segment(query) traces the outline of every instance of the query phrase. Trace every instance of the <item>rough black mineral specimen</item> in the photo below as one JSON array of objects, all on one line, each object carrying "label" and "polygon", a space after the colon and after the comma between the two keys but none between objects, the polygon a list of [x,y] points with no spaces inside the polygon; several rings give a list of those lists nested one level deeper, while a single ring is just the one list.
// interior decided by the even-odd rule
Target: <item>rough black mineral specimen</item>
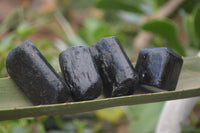
[{"label": "rough black mineral specimen", "polygon": [[134,88],[138,81],[138,76],[130,61],[121,46],[120,43],[116,37],[105,37],[107,38],[103,38],[100,40],[95,44],[94,44],[90,47],[93,58],[94,58],[99,70],[101,76],[103,81],[104,91],[105,98],[106,97],[111,97],[128,95],[133,94]]},{"label": "rough black mineral specimen", "polygon": [[138,72],[139,76],[139,80],[141,84],[144,84],[152,86],[165,90],[172,91],[170,90],[175,90],[179,76],[183,62],[182,58],[177,55],[172,51],[169,49],[165,47],[161,47],[163,48],[154,48],[144,49],[140,51],[137,62],[136,67],[136,71]]},{"label": "rough black mineral specimen", "polygon": [[76,47],[71,47],[62,52],[59,57],[60,65],[63,74],[66,82],[68,83],[71,89],[71,95],[73,100],[78,101],[87,100],[91,100],[98,97],[101,93],[102,87],[102,81],[92,57],[91,54],[89,47],[78,46]]},{"label": "rough black mineral specimen", "polygon": [[68,87],[66,84],[55,71],[52,67],[34,45],[29,41],[25,41],[24,43],[18,46],[11,51],[8,56],[6,62],[7,71],[11,77],[19,87],[32,102],[32,103],[36,105],[45,104],[59,103],[67,101],[70,95],[70,92]]}]

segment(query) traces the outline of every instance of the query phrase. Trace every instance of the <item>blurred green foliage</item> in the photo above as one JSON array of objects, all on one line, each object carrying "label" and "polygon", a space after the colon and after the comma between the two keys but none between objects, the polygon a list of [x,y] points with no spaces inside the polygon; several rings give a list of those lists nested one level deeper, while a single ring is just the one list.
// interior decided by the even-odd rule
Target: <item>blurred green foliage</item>
[{"label": "blurred green foliage", "polygon": [[200,5],[197,5],[195,9],[194,9],[192,13],[187,15],[184,20],[184,28],[189,38],[189,41],[190,45],[197,49],[200,49],[200,38],[199,40],[200,34],[200,27],[198,23],[199,23],[200,17]]},{"label": "blurred green foliage", "polygon": [[194,13],[194,25],[197,36],[200,37],[200,27],[199,23],[200,17],[200,5],[199,5],[195,8]]},{"label": "blurred green foliage", "polygon": [[106,10],[122,10],[131,12],[136,13],[141,13],[139,14],[143,13],[143,12],[139,6],[138,8],[139,1],[136,2],[132,0],[120,1],[122,0],[98,0],[96,3],[96,7],[99,8]]},{"label": "blurred green foliage", "polygon": [[[103,37],[110,36],[117,36],[128,55],[131,59],[133,55],[132,43],[134,38],[142,29],[152,32],[155,36],[152,42],[149,43],[148,47],[158,47],[168,46],[179,54],[185,56],[196,55],[200,49],[200,25],[198,24],[200,21],[200,11],[199,0],[186,0],[168,19],[162,20],[152,20],[141,26],[140,25],[141,18],[145,15],[150,15],[158,11],[160,7],[164,5],[168,0],[128,0],[124,1],[118,0],[80,0],[60,1],[56,0],[56,7],[49,12],[39,12],[39,10],[33,8],[30,3],[28,8],[21,5],[14,10],[0,25],[0,77],[4,77],[8,76],[5,66],[5,61],[9,51],[26,40],[27,38],[34,43],[56,70],[59,70],[58,56],[63,44],[65,47],[82,44],[86,44],[89,46],[95,43]],[[151,104],[147,104],[120,108],[120,107],[97,111],[95,113],[83,114],[80,116],[61,116],[34,118],[28,118],[10,121],[6,121],[0,122],[0,132],[5,133],[32,133],[36,132],[45,133],[65,133],[63,132],[78,133],[103,133],[118,132],[118,128],[122,127],[124,118],[129,123],[124,125],[127,127],[127,132],[142,133],[150,133],[154,132],[157,121],[163,105],[163,103],[153,103]],[[199,126],[191,123],[190,126],[184,127],[183,132],[199,132]],[[68,22],[73,30],[75,35],[75,39],[68,37],[72,34],[66,26],[62,27],[58,21],[65,23],[64,21]],[[58,20],[56,13],[56,11],[60,11],[64,17],[64,20]],[[54,39],[60,39],[64,44],[56,43],[55,44]],[[181,22],[177,22],[176,17],[178,16]],[[190,119],[196,119],[195,115]],[[48,129],[48,131],[46,127],[52,127]],[[181,33],[183,30],[183,36]]]},{"label": "blurred green foliage", "polygon": [[93,18],[89,18],[83,23],[83,27],[80,29],[79,33],[82,38],[89,44],[87,45],[91,45],[95,43],[100,39],[103,37],[108,36],[112,36],[114,31],[113,30],[112,26],[106,23],[101,20]]},{"label": "blurred green foliage", "polygon": [[111,108],[109,108],[95,111],[95,114],[99,119],[104,120],[105,120],[114,124],[117,124],[124,115],[124,112],[121,108],[115,107]]},{"label": "blurred green foliage", "polygon": [[153,20],[149,21],[146,23],[142,25],[142,29],[153,32],[154,33],[161,36],[167,40],[168,42],[166,46],[169,47],[173,48],[179,55],[186,56],[185,51],[181,45],[178,38],[178,33],[175,25],[171,20],[167,19],[165,20]]},{"label": "blurred green foliage", "polygon": [[158,102],[160,103],[153,103],[140,105],[130,106],[127,111],[127,115],[129,120],[130,120],[130,124],[129,128],[130,132],[134,131],[136,133],[148,133],[152,132],[153,133],[156,127],[156,125],[158,121],[159,116],[163,106],[163,102]]},{"label": "blurred green foliage", "polygon": [[198,45],[199,41],[196,35],[194,24],[194,17],[191,15],[187,15],[184,20],[184,21],[183,25],[184,23],[184,28],[186,32],[187,36],[188,34],[190,44],[192,45],[190,46],[193,46],[197,48],[200,47]]},{"label": "blurred green foliage", "polygon": [[23,118],[25,119],[13,120],[0,122],[0,132],[3,133],[29,133],[34,132],[45,133],[45,130],[43,125],[41,121],[42,120],[38,120],[33,118]]}]

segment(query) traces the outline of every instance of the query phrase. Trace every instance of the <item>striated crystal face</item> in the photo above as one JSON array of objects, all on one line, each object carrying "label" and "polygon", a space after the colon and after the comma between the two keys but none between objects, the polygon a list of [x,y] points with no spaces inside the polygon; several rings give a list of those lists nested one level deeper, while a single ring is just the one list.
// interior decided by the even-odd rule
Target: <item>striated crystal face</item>
[{"label": "striated crystal face", "polygon": [[178,80],[181,69],[183,62],[182,58],[169,49],[165,47],[160,47],[162,48],[154,48],[144,49],[140,50],[136,66],[136,72],[137,70],[139,76],[139,80],[140,84],[144,84],[156,87],[161,89],[168,90],[175,90]]},{"label": "striated crystal face", "polygon": [[19,87],[35,105],[44,104],[62,103],[71,100],[71,98],[75,101],[91,100],[96,98],[101,94],[102,89],[105,97],[113,97],[129,95],[133,94],[134,90],[141,85],[150,86],[165,90],[175,90],[183,62],[182,58],[166,47],[156,48],[142,49],[139,54],[135,70],[119,42],[119,40],[115,37],[107,37],[101,39],[90,47],[79,46],[71,47],[62,52],[59,57],[60,66],[64,77],[65,81],[60,77],[36,47],[30,41],[26,41],[12,50],[7,57],[6,64],[7,70],[9,74]]},{"label": "striated crystal face", "polygon": [[10,76],[15,82],[19,87],[31,101],[34,105],[46,104],[59,103],[66,102],[70,96],[70,91],[67,85],[55,71],[53,68],[46,60],[36,47],[29,41],[25,41],[24,43],[18,46],[11,51],[8,56],[6,62],[6,67],[8,72]]},{"label": "striated crystal face", "polygon": [[90,49],[96,64],[97,64],[99,71],[103,81],[104,91],[104,95],[107,97],[116,96],[120,96],[133,94],[134,88],[135,86],[138,82],[138,76],[130,61],[121,46],[118,39],[115,37],[105,37],[107,38],[103,38],[96,43],[91,46]]},{"label": "striated crystal face", "polygon": [[89,47],[77,46],[75,47],[71,47],[62,52],[59,57],[60,64],[62,72],[66,81],[71,89],[71,93],[73,100],[78,101],[87,100],[91,100],[97,98],[101,93],[102,88],[103,86],[102,81],[96,66],[94,62],[90,52]]}]

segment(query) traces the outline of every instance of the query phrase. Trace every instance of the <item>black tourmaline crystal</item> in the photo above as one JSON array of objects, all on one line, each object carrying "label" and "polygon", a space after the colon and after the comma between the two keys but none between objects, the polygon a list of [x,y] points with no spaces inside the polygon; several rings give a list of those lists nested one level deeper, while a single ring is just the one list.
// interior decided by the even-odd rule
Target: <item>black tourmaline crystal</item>
[{"label": "black tourmaline crystal", "polygon": [[18,46],[11,51],[8,56],[6,62],[7,71],[11,77],[19,87],[31,101],[33,104],[37,105],[46,104],[59,103],[66,102],[70,96],[70,92],[68,87],[66,84],[55,71],[53,68],[46,60],[43,56],[34,45],[29,41],[25,41],[24,43]]},{"label": "black tourmaline crystal", "polygon": [[101,94],[102,86],[102,81],[92,57],[91,54],[89,47],[78,46],[76,47],[71,47],[62,52],[59,57],[60,65],[63,74],[66,82],[68,83],[71,89],[71,95],[73,100],[78,101],[87,100],[91,100],[96,98]]},{"label": "black tourmaline crystal", "polygon": [[138,81],[138,76],[135,71],[131,63],[123,49],[120,43],[116,37],[105,37],[107,38],[103,38],[96,43],[98,44],[93,44],[90,48],[94,59],[97,65],[101,76],[103,81],[104,91],[105,98],[106,97],[111,97],[128,95],[133,94],[134,88]]},{"label": "black tourmaline crystal", "polygon": [[165,47],[161,47],[163,48],[154,48],[144,49],[140,51],[137,62],[136,67],[136,69],[137,73],[138,71],[140,84],[143,84],[153,86],[160,89],[171,91],[171,90],[175,90],[179,76],[183,62],[182,58],[177,55],[172,51],[169,49]]}]

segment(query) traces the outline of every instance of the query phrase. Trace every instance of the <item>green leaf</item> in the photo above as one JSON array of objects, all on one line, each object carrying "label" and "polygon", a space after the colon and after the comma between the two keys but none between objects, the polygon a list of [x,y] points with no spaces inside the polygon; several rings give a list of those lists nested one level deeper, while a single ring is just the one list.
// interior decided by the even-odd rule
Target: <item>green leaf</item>
[{"label": "green leaf", "polygon": [[163,7],[163,4],[167,1],[165,0],[152,0],[151,3],[154,10],[155,11],[157,11],[162,5]]},{"label": "green leaf", "polygon": [[113,32],[112,33],[111,26],[108,24],[107,24],[100,20],[92,18],[87,19],[84,23],[83,26],[83,27],[80,31],[79,33],[82,38],[90,45],[94,44],[96,42],[101,38],[107,36],[111,36]]},{"label": "green leaf", "polygon": [[99,8],[107,10],[121,10],[137,13],[144,13],[142,12],[144,11],[140,10],[140,6],[137,5],[126,1],[118,0],[98,0],[96,3],[96,7]]},{"label": "green leaf", "polygon": [[106,108],[118,106],[134,105],[139,104],[149,103],[170,100],[200,96],[200,58],[196,57],[191,58],[185,58],[182,70],[179,81],[177,86],[176,91],[169,91],[157,93],[140,94],[127,96],[109,98],[105,98],[93,100],[77,102],[74,102],[58,104],[45,105],[33,106],[19,88],[15,84],[10,78],[4,78],[0,79],[0,120],[4,120],[21,118],[26,117],[33,117],[45,115],[55,115],[68,114],[86,112]]},{"label": "green leaf", "polygon": [[185,0],[181,5],[180,9],[181,8],[182,9],[187,13],[191,13],[193,9],[200,1],[198,0]]},{"label": "green leaf", "polygon": [[19,35],[23,38],[24,38],[30,35],[36,31],[37,30],[33,27],[29,25],[28,24],[27,22],[23,22],[18,26],[16,31],[18,35]]},{"label": "green leaf", "polygon": [[153,20],[149,21],[146,23],[142,25],[142,29],[149,31],[161,36],[167,40],[168,42],[168,46],[169,46],[174,50],[180,55],[185,56],[185,52],[178,39],[177,31],[176,27],[173,22],[167,19],[165,20]]},{"label": "green leaf", "polygon": [[86,19],[84,23],[82,28],[79,31],[79,33],[81,37],[82,38],[86,41],[89,46],[95,43],[100,39],[106,36],[116,36],[120,39],[121,39],[120,35],[121,36],[119,32],[115,32],[115,31],[114,27],[107,23],[106,23],[103,21],[99,19],[91,18],[87,18],[89,19]]},{"label": "green leaf", "polygon": [[200,5],[199,5],[195,8],[194,15],[194,27],[196,31],[197,37],[200,38]]},{"label": "green leaf", "polygon": [[[163,106],[163,102],[159,102],[157,103],[152,103],[140,105],[132,106],[131,105],[128,109],[128,118],[133,121],[131,121],[129,126],[130,132],[139,133],[147,133],[151,132],[153,133],[155,129]],[[144,126],[145,124],[145,128],[143,128]]]},{"label": "green leaf", "polygon": [[12,43],[14,42],[15,38],[16,38],[14,34],[10,34],[8,35],[0,41],[0,54],[2,54],[6,52],[4,51],[9,51],[11,48],[12,46],[13,48]]},{"label": "green leaf", "polygon": [[114,124],[117,124],[123,116],[124,114],[123,110],[122,109],[117,107],[113,107],[113,108],[104,109],[95,111],[95,114],[98,119],[106,120],[107,121]]},{"label": "green leaf", "polygon": [[194,25],[194,17],[190,15],[189,15],[185,17],[183,23],[184,29],[189,39],[191,44],[196,48],[199,49],[199,44],[200,42],[198,38],[197,37],[196,31]]},{"label": "green leaf", "polygon": [[13,126],[12,133],[27,133],[27,130],[24,128],[20,126],[15,126],[14,128]]},{"label": "green leaf", "polygon": [[74,120],[74,122],[76,129],[78,133],[83,133],[85,128],[86,128],[86,123],[78,120]]},{"label": "green leaf", "polygon": [[186,126],[183,127],[182,132],[183,133],[199,133],[200,132],[200,128],[199,127],[186,125]]}]

